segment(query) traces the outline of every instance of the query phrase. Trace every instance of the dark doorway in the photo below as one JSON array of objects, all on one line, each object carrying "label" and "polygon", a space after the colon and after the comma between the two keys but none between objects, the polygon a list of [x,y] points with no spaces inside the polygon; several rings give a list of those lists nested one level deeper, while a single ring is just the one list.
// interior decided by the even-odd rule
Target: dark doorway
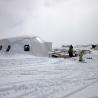
[{"label": "dark doorway", "polygon": [[0,45],[0,50],[2,50],[2,45]]},{"label": "dark doorway", "polygon": [[30,46],[28,45],[24,45],[24,51],[30,51]]},{"label": "dark doorway", "polygon": [[11,47],[11,45],[8,45],[7,50],[6,48],[6,52],[10,52],[9,51]]}]

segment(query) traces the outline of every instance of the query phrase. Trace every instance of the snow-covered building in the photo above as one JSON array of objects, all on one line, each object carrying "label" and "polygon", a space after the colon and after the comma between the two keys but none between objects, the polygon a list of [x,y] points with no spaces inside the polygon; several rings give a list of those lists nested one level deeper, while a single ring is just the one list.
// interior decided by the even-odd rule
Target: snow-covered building
[{"label": "snow-covered building", "polygon": [[39,37],[35,37],[37,36],[33,37],[16,37],[12,38],[2,39],[0,41],[0,54],[29,54],[37,56],[48,56],[48,54],[52,49],[52,43],[50,42],[46,42]]}]

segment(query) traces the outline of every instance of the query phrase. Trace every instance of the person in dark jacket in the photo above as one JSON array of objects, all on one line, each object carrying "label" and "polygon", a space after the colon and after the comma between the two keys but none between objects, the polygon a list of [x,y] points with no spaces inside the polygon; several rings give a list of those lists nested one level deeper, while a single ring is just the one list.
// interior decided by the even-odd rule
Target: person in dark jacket
[{"label": "person in dark jacket", "polygon": [[73,46],[71,44],[68,51],[69,55],[69,57],[73,57]]},{"label": "person in dark jacket", "polygon": [[79,54],[79,61],[82,62],[83,60],[83,52],[84,54],[83,49]]}]

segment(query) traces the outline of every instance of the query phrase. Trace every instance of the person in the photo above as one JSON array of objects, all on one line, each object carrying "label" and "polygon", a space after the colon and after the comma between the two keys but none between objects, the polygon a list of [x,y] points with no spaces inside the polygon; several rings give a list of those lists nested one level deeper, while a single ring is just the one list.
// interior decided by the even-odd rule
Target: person
[{"label": "person", "polygon": [[82,62],[83,60],[83,50],[82,50],[79,55],[79,61]]},{"label": "person", "polygon": [[69,57],[73,57],[73,46],[71,44],[68,51],[69,55]]}]

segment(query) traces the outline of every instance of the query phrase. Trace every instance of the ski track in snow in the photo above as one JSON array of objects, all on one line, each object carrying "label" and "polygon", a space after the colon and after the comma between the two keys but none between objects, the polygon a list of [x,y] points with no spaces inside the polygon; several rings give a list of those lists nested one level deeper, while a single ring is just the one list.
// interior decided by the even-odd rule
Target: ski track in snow
[{"label": "ski track in snow", "polygon": [[[86,60],[87,63],[79,63],[77,59],[56,59],[36,57],[24,58],[19,58],[21,59],[15,58],[10,58],[12,59],[6,58],[0,58],[0,98],[66,98],[84,89],[98,81],[98,61],[95,59],[98,59],[98,55],[91,60]],[[96,98],[95,96],[94,98]]]}]

